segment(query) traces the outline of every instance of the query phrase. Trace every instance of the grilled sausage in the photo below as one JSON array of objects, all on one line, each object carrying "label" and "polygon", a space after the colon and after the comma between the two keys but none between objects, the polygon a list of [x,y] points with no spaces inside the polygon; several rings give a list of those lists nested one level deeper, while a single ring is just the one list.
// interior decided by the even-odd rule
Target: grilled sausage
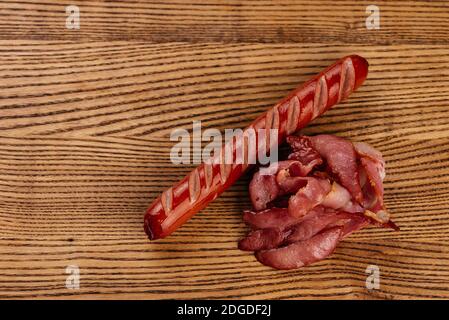
[{"label": "grilled sausage", "polygon": [[[278,129],[278,142],[282,143],[287,136],[304,127],[314,119],[339,102],[345,99],[365,81],[368,71],[368,63],[363,57],[352,55],[341,59],[313,78],[297,88],[284,99],[255,120],[246,130],[251,129],[255,130],[257,141],[262,141],[258,129]],[[147,210],[144,220],[144,227],[148,237],[152,240],[168,236],[197,212],[204,208],[235,182],[248,168],[248,159],[255,156],[249,153],[244,141],[240,146],[243,150],[245,162],[238,164],[227,164],[223,159],[225,145],[222,146],[220,154],[214,156],[213,161],[207,161],[194,170],[176,185],[163,192],[152,204]],[[233,148],[239,148],[238,144],[233,144]],[[260,142],[256,146],[260,148]]]}]

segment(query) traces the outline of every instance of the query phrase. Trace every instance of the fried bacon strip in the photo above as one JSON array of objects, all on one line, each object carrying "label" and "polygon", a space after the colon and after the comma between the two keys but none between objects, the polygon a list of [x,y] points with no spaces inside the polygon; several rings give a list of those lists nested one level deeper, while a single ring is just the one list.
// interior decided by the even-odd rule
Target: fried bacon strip
[{"label": "fried bacon strip", "polygon": [[[329,135],[319,135],[314,137],[300,136],[290,136],[286,139],[292,149],[287,161],[280,161],[277,166],[271,165],[277,170],[267,170],[268,174],[262,175],[259,171],[253,177],[249,189],[254,211],[244,211],[244,221],[253,229],[246,238],[240,241],[239,248],[246,251],[254,251],[257,259],[263,264],[278,269],[292,269],[299,268],[324,259],[334,251],[340,241],[355,232],[371,225],[397,229],[386,210],[383,199],[384,194],[383,183],[385,176],[385,164],[381,153],[365,143],[352,143],[345,139]],[[279,197],[287,197],[284,207],[272,207]]]},{"label": "fried bacon strip", "polygon": [[263,264],[278,269],[284,269],[284,270],[300,268],[321,260],[329,256],[335,249],[342,235],[342,227],[335,227],[317,234],[307,240],[295,242],[287,246],[275,249],[258,251],[256,254],[256,258]]}]

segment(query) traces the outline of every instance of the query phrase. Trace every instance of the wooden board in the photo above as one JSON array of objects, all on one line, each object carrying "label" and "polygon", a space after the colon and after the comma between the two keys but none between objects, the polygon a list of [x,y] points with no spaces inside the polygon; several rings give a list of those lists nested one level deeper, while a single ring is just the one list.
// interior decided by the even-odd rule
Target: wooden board
[{"label": "wooden board", "polygon": [[[376,1],[381,11],[381,30],[365,30],[367,1],[138,1],[77,1],[81,11],[81,29],[65,29],[65,6],[56,0],[6,1],[0,2],[0,298],[210,298],[314,299],[318,298],[369,299],[449,298],[449,88],[449,7],[446,1]],[[252,255],[236,250],[236,243],[246,232],[240,212],[248,207],[247,176],[167,239],[149,243],[143,231],[143,213],[153,198],[192,169],[170,163],[170,132],[175,128],[191,128],[192,120],[201,120],[204,128],[241,128],[303,81],[343,55],[352,53],[363,55],[370,61],[370,73],[365,85],[349,99],[310,125],[305,133],[331,133],[372,144],[384,153],[387,162],[386,203],[401,232],[369,228],[346,239],[330,259],[299,271],[274,271],[259,264]],[[79,290],[66,289],[67,265],[78,265],[81,277]],[[380,290],[368,290],[365,285],[368,265],[380,267]]]}]

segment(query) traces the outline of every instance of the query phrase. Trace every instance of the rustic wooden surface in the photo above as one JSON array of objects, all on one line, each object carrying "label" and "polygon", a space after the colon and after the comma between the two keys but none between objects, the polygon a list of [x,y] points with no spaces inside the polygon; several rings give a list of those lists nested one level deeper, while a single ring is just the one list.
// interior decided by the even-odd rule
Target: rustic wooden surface
[{"label": "rustic wooden surface", "polygon": [[[449,7],[447,1],[375,1],[381,10],[381,30],[365,30],[366,1],[149,1],[72,1],[81,8],[81,30],[65,29],[65,5],[56,0],[4,1],[0,2],[0,298],[288,298],[299,299],[326,298],[389,299],[426,298],[449,298]],[[169,160],[169,132],[176,127],[191,128],[191,120],[202,120],[205,128],[241,128],[297,85],[338,58],[354,52],[366,57],[371,65],[367,83],[345,103],[338,106],[308,127],[306,133],[327,132],[374,144],[387,159],[386,202],[401,232],[368,228],[344,241],[332,258],[300,271],[274,271],[257,263],[252,255],[236,250],[236,242],[246,233],[240,212],[249,206],[246,177],[167,239],[150,243],[143,232],[143,212],[154,197],[192,169],[185,166],[173,166]],[[79,265],[82,277],[79,291],[65,288],[66,265]],[[378,265],[381,273],[380,291],[365,289],[366,266]]]}]

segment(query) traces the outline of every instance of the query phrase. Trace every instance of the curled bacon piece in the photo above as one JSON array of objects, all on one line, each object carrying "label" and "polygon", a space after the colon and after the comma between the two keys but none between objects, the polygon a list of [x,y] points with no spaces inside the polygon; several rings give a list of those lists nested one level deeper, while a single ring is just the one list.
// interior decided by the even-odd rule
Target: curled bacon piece
[{"label": "curled bacon piece", "polygon": [[268,204],[279,196],[281,190],[276,182],[276,176],[272,175],[263,175],[259,172],[257,172],[252,180],[250,184],[250,189],[253,190],[250,195],[251,199],[254,209],[258,211],[266,209]]},{"label": "curled bacon piece", "polygon": [[334,251],[342,234],[342,227],[335,227],[320,233],[307,240],[296,242],[284,247],[263,251],[256,252],[256,258],[263,264],[277,269],[281,269],[285,270],[294,269],[309,265],[327,257]]},{"label": "curled bacon piece", "polygon": [[354,145],[356,151],[360,158],[360,162],[366,175],[367,180],[374,191],[376,196],[376,201],[380,208],[384,209],[383,196],[384,194],[383,181],[385,177],[385,163],[381,154],[381,153],[376,150],[367,144],[360,142],[355,142]]},{"label": "curled bacon piece", "polygon": [[[383,182],[385,175],[385,163],[379,151],[364,143],[352,143],[345,139],[327,135],[320,135],[315,137],[291,136],[286,139],[292,150],[287,160],[271,166],[268,171],[269,175],[262,176],[259,172],[255,174],[250,184],[250,193],[255,211],[245,211],[244,220],[252,229],[248,236],[239,242],[239,248],[248,251],[254,251],[258,260],[265,265],[280,269],[292,269],[305,266],[328,257],[335,249],[339,242],[354,232],[371,225],[397,229],[385,208],[383,197],[384,193]],[[267,208],[281,197],[284,199],[285,206]],[[265,210],[259,211],[262,206]]]},{"label": "curled bacon piece", "polygon": [[319,135],[310,138],[313,146],[321,156],[325,159],[330,170],[337,177],[339,181],[351,194],[358,203],[363,203],[363,196],[359,180],[359,176],[357,168],[357,155],[353,144],[349,141],[339,137],[328,135]]},{"label": "curled bacon piece", "polygon": [[269,204],[274,200],[285,193],[277,182],[277,175],[282,174],[291,174],[291,172],[302,172],[302,166],[300,162],[287,160],[288,161],[281,161],[272,165],[263,172],[256,172],[253,177],[252,181],[250,183],[250,188],[252,191],[250,194],[251,199],[254,209],[258,211],[266,209]]},{"label": "curled bacon piece", "polygon": [[293,151],[288,158],[291,160],[298,160],[301,164],[302,172],[301,176],[305,176],[311,172],[314,167],[322,164],[322,160],[319,154],[312,146],[311,141],[307,137],[303,136],[289,136],[287,138],[287,142],[291,147]]}]

